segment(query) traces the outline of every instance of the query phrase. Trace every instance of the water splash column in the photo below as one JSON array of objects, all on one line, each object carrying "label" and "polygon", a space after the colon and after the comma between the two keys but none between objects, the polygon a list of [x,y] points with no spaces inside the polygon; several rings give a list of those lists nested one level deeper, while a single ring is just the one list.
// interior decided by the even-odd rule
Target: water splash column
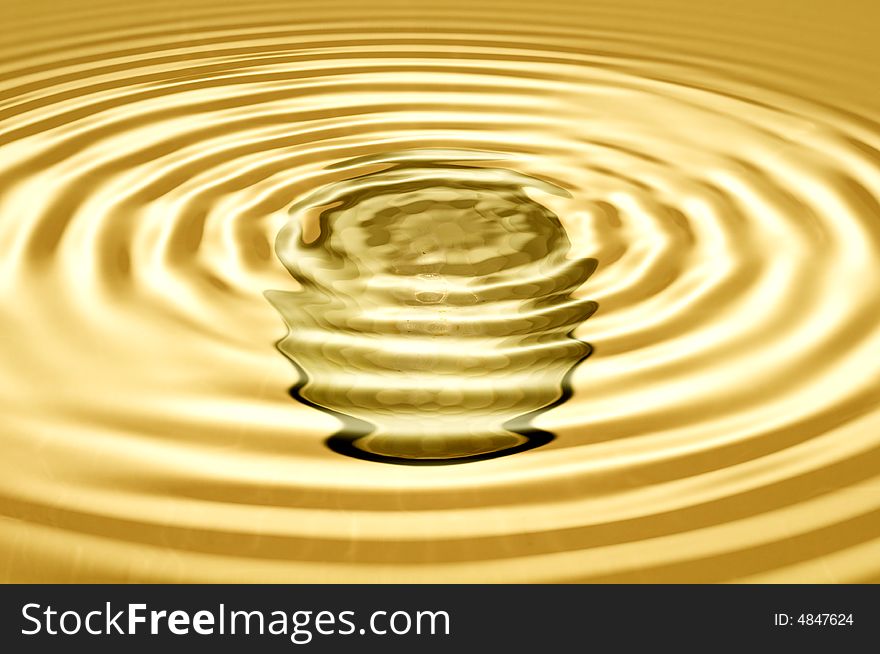
[{"label": "water splash column", "polygon": [[276,254],[303,288],[297,292],[267,291],[267,297],[282,315],[290,331],[278,347],[302,372],[293,396],[342,419],[344,428],[327,442],[333,449],[352,456],[401,463],[449,463],[512,453],[546,443],[553,436],[530,426],[531,417],[566,398],[565,377],[590,351],[590,347],[570,334],[596,309],[596,303],[571,297],[595,269],[595,259],[569,259],[570,242],[557,216],[526,193],[529,187],[556,194],[565,192],[545,182],[509,170],[438,162],[436,153],[429,161],[410,156],[388,163],[387,169],[331,184],[298,203],[276,241]]}]

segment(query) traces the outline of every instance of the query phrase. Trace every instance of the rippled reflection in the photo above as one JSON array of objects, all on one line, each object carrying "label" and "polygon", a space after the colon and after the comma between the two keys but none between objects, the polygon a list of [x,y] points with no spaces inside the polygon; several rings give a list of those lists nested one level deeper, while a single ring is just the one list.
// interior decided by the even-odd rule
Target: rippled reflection
[{"label": "rippled reflection", "polygon": [[[297,292],[268,292],[268,297],[282,314],[291,331],[278,347],[303,371],[304,379],[294,390],[295,397],[342,417],[347,427],[328,441],[333,450],[374,460],[415,463],[461,462],[516,452],[548,442],[553,436],[529,426],[529,419],[564,397],[563,381],[574,365],[588,355],[590,347],[569,335],[597,308],[594,302],[571,297],[596,267],[596,259],[569,259],[570,242],[557,216],[527,195],[526,186],[567,196],[562,189],[506,169],[470,167],[438,163],[444,159],[477,158],[473,153],[413,152],[397,157],[402,161],[384,170],[337,183],[298,203],[276,246],[279,257],[303,289]],[[363,163],[381,163],[386,157],[372,158]]]},{"label": "rippled reflection", "polygon": [[[6,581],[592,581],[877,581],[880,577],[880,101],[878,3],[663,0],[301,1],[181,0],[5,0],[0,7],[0,576]],[[543,446],[461,465],[387,465],[363,458],[460,461],[546,442]],[[304,369],[299,403],[289,396],[297,374],[277,345]]]}]

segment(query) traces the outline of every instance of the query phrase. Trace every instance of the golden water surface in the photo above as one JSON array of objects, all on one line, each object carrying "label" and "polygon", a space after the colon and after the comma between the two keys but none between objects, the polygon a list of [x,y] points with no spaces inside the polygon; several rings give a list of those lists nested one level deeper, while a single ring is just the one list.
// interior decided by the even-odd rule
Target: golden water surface
[{"label": "golden water surface", "polygon": [[[880,159],[879,10],[869,1],[471,1],[403,2],[240,0],[0,0],[0,577],[6,581],[124,581],[855,582],[880,580]],[[403,459],[448,465],[395,465]]]}]

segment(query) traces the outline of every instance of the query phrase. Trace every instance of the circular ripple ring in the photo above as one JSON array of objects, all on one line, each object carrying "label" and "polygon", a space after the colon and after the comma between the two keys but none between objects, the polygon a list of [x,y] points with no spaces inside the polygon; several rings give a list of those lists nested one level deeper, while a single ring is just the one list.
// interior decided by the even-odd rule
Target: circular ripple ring
[{"label": "circular ripple ring", "polygon": [[[0,314],[2,449],[0,465],[0,557],[8,580],[171,581],[860,581],[880,579],[880,457],[880,111],[871,20],[845,1],[825,20],[811,3],[784,16],[766,3],[618,2],[391,3],[194,0],[79,3],[37,0],[0,9]],[[477,275],[453,274],[450,250],[423,233],[425,216],[435,216],[462,243],[473,237],[452,209],[485,210],[479,233],[506,252]],[[507,262],[543,239],[556,262],[528,279],[525,297],[504,279]],[[452,358],[446,349],[406,351],[469,327],[493,346]],[[461,465],[395,467],[374,459],[386,456],[477,458]],[[343,311],[325,314],[284,300],[330,290]],[[354,286],[321,272],[334,255],[368,273]],[[487,426],[477,439],[453,417],[466,401]],[[426,415],[434,411],[452,438],[431,441]],[[298,403],[288,394],[297,377],[279,342],[305,372]],[[370,228],[319,229],[343,224],[357,206]],[[415,389],[380,373],[393,368],[419,380]],[[462,380],[458,388],[433,383],[443,369]],[[288,330],[271,304],[310,329]],[[403,286],[386,273],[396,264],[405,269]],[[488,309],[475,320],[471,300],[483,298]],[[383,376],[384,389],[368,387],[370,374]],[[298,223],[302,247],[286,239]],[[517,454],[482,459],[499,448]]]}]

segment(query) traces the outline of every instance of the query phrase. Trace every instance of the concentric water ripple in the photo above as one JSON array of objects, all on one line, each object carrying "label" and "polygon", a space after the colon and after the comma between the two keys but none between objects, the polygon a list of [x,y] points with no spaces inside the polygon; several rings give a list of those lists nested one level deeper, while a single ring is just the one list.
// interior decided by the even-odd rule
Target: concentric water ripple
[{"label": "concentric water ripple", "polygon": [[[855,5],[782,14],[753,2],[728,11],[691,2],[589,4],[444,2],[437,6],[343,2],[299,3],[178,2],[40,2],[3,7],[0,49],[0,236],[2,459],[0,463],[0,561],[6,581],[864,581],[880,579],[880,135],[871,24]],[[576,269],[553,297],[581,310],[558,324],[570,348],[557,371],[527,358],[521,371],[491,367],[492,347],[481,351],[446,406],[456,408],[488,387],[540,398],[510,410],[519,416],[558,399],[562,375],[592,346],[593,353],[567,377],[572,397],[531,419],[534,430],[556,436],[543,447],[500,458],[439,467],[406,467],[341,456],[324,445],[343,426],[335,416],[289,397],[298,372],[274,347],[287,332],[272,302],[304,291],[273,251],[277,237],[316,197],[343,200],[343,190],[364,181],[401,184],[435,206],[458,201],[442,192],[464,187],[488,224],[504,225],[511,206],[537,211],[558,247],[556,264]],[[351,369],[336,317],[311,309],[315,330],[290,332],[291,356],[362,374],[382,365],[357,338]],[[438,293],[461,310],[465,293],[436,270],[419,270],[422,293]],[[359,248],[356,229],[342,262],[385,266],[384,249]],[[399,417],[405,383],[396,379],[380,403],[391,423]],[[400,218],[402,203],[377,193],[363,212]],[[332,383],[304,400],[342,413]],[[511,295],[499,323],[527,315]],[[392,305],[355,296],[374,313]],[[463,457],[497,447],[470,443]],[[494,241],[515,256],[515,237]],[[458,373],[442,355],[434,365]],[[407,233],[431,232],[416,220]]]}]

